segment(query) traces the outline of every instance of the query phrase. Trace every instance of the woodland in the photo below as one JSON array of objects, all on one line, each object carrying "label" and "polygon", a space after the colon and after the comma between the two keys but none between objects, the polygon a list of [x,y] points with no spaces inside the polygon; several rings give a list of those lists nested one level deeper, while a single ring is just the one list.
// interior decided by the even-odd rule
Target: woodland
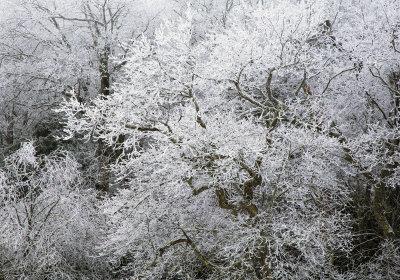
[{"label": "woodland", "polygon": [[193,280],[267,279],[400,280],[400,0],[23,0],[0,0],[0,280],[148,279]]}]

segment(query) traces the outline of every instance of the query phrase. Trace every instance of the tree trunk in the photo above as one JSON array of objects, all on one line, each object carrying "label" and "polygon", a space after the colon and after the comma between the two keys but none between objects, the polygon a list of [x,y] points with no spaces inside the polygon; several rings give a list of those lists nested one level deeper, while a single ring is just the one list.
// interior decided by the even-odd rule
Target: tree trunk
[{"label": "tree trunk", "polygon": [[8,122],[7,131],[6,130],[5,141],[6,145],[13,145],[14,141],[14,127],[15,123],[14,119],[12,115],[10,115],[10,116],[6,118]]},{"label": "tree trunk", "polygon": [[393,240],[395,236],[393,229],[386,217],[385,212],[385,208],[384,204],[385,200],[385,185],[383,181],[393,172],[393,166],[387,164],[381,172],[381,177],[380,175],[381,182],[378,183],[375,188],[374,198],[373,203],[373,207],[374,215],[379,227],[383,233],[385,239],[389,240]]},{"label": "tree trunk", "polygon": [[102,192],[108,193],[109,191],[109,184],[110,172],[109,168],[111,156],[110,152],[111,148],[106,145],[102,139],[98,139],[98,145],[96,153],[98,164],[98,175],[96,185],[96,189]]},{"label": "tree trunk", "polygon": [[[110,188],[109,187],[109,183],[110,173],[109,166],[111,162],[112,151],[111,147],[107,146],[102,139],[99,139],[96,153],[98,160],[98,176],[96,184],[96,189],[100,191],[108,193]],[[99,59],[100,85],[99,93],[101,98],[105,98],[110,95],[110,76],[108,64],[109,61],[110,47],[106,46],[103,51],[103,53],[99,55]]]}]

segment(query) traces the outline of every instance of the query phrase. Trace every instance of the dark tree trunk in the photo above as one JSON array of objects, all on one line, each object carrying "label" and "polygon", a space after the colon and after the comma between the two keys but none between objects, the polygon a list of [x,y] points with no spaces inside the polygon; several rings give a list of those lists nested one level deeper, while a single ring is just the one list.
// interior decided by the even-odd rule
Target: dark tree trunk
[{"label": "dark tree trunk", "polygon": [[108,193],[109,191],[109,183],[110,173],[109,166],[111,162],[111,148],[106,145],[102,139],[98,140],[98,145],[96,153],[98,164],[98,176],[96,184],[96,189],[102,192]]},{"label": "dark tree trunk", "polygon": [[[110,188],[109,185],[110,177],[110,173],[109,166],[111,162],[112,148],[107,145],[102,139],[99,139],[96,153],[98,161],[98,176],[96,185],[96,189],[100,191],[108,193]],[[100,86],[99,93],[101,98],[107,98],[110,94],[110,76],[108,64],[109,60],[110,51],[110,47],[106,46],[104,49],[102,54],[100,54],[99,58]]]},{"label": "dark tree trunk", "polygon": [[14,141],[14,128],[15,122],[13,116],[9,116],[9,118],[7,118],[8,124],[6,133],[5,138],[5,144],[8,145],[13,145]]}]

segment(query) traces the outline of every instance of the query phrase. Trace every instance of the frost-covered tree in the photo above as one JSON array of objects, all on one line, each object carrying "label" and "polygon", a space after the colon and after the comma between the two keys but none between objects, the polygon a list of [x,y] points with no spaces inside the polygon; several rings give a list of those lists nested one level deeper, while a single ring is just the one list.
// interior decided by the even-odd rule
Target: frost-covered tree
[{"label": "frost-covered tree", "polygon": [[21,145],[20,149],[5,158],[5,168],[0,171],[0,279],[100,279],[109,277],[106,262],[97,253],[94,249],[100,243],[104,229],[101,215],[97,214],[94,208],[95,197],[79,190],[81,182],[76,161],[67,154],[61,156],[36,157],[32,141]]},{"label": "frost-covered tree", "polygon": [[[92,0],[78,1],[74,0],[60,1],[36,0],[1,1],[0,8],[3,12],[0,21],[0,128],[0,149],[8,148],[33,135],[40,145],[40,137],[46,137],[59,128],[58,119],[51,114],[63,97],[68,96],[70,91],[74,90],[80,102],[88,102],[97,95],[106,96],[110,94],[111,87],[124,63],[128,50],[127,46],[145,33],[151,34],[157,21],[158,14],[167,4],[160,1]],[[97,148],[98,168],[97,189],[107,190],[109,177],[108,166],[113,154],[100,141]],[[42,150],[51,151],[52,146],[44,142]],[[58,144],[53,138],[52,143],[55,149]]]},{"label": "frost-covered tree", "polygon": [[[118,195],[105,202],[103,208],[109,217],[110,234],[102,249],[121,272],[143,278],[248,279],[313,279],[346,277],[338,268],[337,262],[351,251],[350,218],[346,211],[350,201],[350,190],[347,185],[345,151],[340,137],[333,133],[318,107],[334,80],[355,68],[332,33],[332,21],[341,8],[335,4],[310,4],[286,2],[279,4],[251,5],[243,4],[232,10],[224,28],[210,29],[201,41],[195,38],[191,8],[178,21],[168,21],[157,30],[154,39],[144,37],[132,47],[124,78],[114,89],[114,94],[108,98],[96,99],[91,106],[84,106],[74,97],[60,110],[67,115],[67,138],[79,133],[101,139],[111,147],[122,148],[123,152],[114,167],[120,184],[126,186]],[[125,134],[125,142],[118,144],[118,137]]]},{"label": "frost-covered tree", "polygon": [[332,130],[341,142],[349,168],[350,184],[356,192],[355,196],[357,236],[359,244],[356,249],[360,254],[359,260],[368,261],[365,277],[369,279],[395,279],[399,277],[399,255],[397,250],[399,237],[399,180],[399,124],[398,120],[399,110],[399,37],[400,7],[397,1],[366,2],[348,4],[346,12],[338,15],[336,38],[341,44],[342,51],[347,54],[356,71],[347,72],[342,79],[333,80],[328,89],[319,110],[330,123]]}]

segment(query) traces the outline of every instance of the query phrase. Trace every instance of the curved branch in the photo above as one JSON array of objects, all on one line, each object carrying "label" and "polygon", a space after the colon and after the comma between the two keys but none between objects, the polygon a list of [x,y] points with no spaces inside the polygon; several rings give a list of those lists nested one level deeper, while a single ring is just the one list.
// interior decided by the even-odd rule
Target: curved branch
[{"label": "curved branch", "polygon": [[275,69],[276,68],[272,68],[272,69],[269,74],[267,80],[265,87],[266,89],[267,95],[270,101],[274,103],[277,106],[281,105],[280,104],[279,100],[276,99],[272,94],[271,88],[270,87],[272,79],[272,74]]},{"label": "curved branch", "polygon": [[336,78],[346,72],[351,71],[357,69],[354,67],[351,68],[343,70],[340,72],[336,74],[331,78],[329,80],[327,84],[321,94],[324,94],[329,87],[330,83]]},{"label": "curved branch", "polygon": [[384,85],[386,88],[397,96],[399,96],[400,95],[400,91],[393,89],[381,76],[379,72],[379,70],[377,70],[378,72],[378,74],[375,74],[370,67],[369,70],[372,76],[379,79]]},{"label": "curved branch", "polygon": [[393,124],[390,121],[387,117],[385,113],[381,107],[379,105],[371,96],[368,92],[368,91],[365,92],[366,94],[370,99],[377,107],[378,109],[382,114],[384,118],[388,124],[391,128],[394,128]]},{"label": "curved branch", "polygon": [[190,245],[196,255],[205,266],[212,270],[216,270],[219,271],[219,268],[210,263],[200,252],[197,248],[194,243],[184,230],[185,229],[181,228],[180,229],[185,237],[186,238],[186,242]]},{"label": "curved branch", "polygon": [[250,97],[244,94],[243,93],[238,82],[236,81],[230,80],[235,86],[237,90],[239,97],[240,97],[246,100],[252,104],[264,110],[265,111],[269,111],[269,108],[265,106],[257,101],[256,101]]},{"label": "curved branch", "polygon": [[162,256],[166,250],[173,246],[177,244],[184,243],[188,244],[188,240],[186,239],[181,238],[181,239],[174,240],[169,242],[168,244],[163,247],[158,249],[159,255]]}]

